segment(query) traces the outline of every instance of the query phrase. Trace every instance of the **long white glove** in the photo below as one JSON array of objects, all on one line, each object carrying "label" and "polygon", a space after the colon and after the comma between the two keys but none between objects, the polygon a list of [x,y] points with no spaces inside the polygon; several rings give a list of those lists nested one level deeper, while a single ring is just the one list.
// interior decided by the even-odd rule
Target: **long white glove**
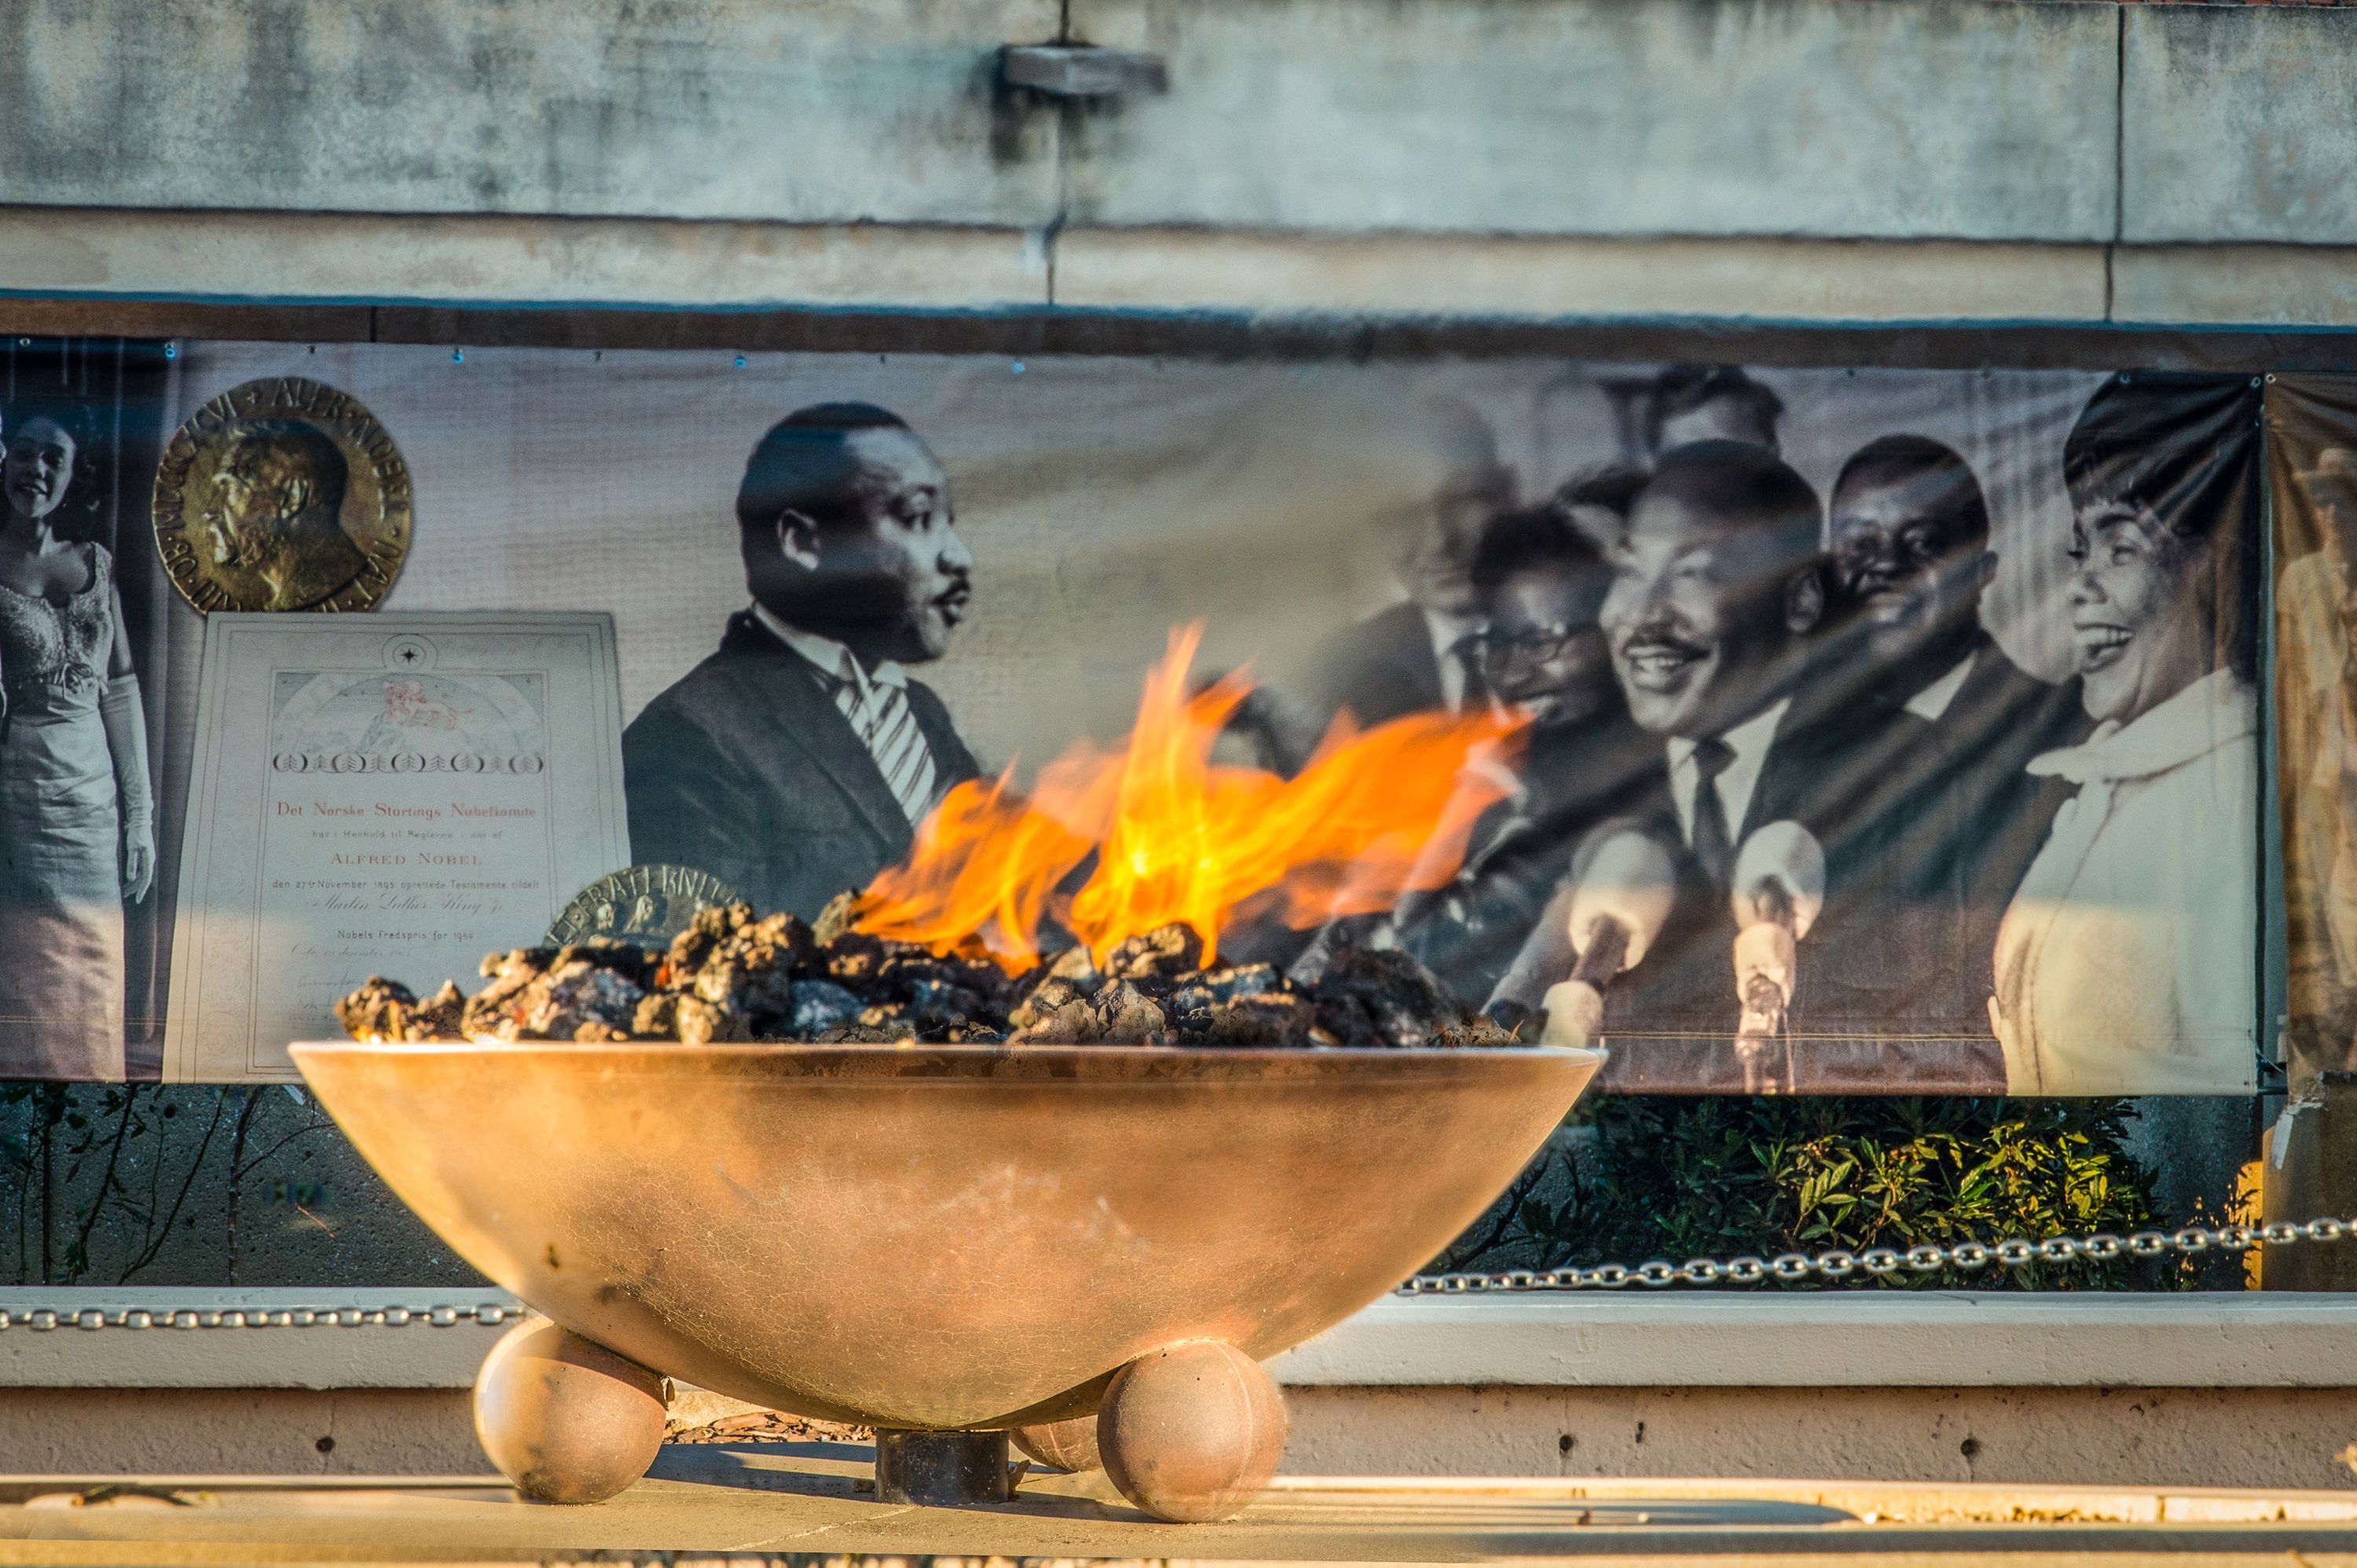
[{"label": "long white glove", "polygon": [[148,771],[145,721],[137,676],[126,675],[109,680],[98,705],[113,760],[117,787],[121,829],[122,892],[125,902],[137,902],[145,897],[153,879],[156,864],[152,788]]}]

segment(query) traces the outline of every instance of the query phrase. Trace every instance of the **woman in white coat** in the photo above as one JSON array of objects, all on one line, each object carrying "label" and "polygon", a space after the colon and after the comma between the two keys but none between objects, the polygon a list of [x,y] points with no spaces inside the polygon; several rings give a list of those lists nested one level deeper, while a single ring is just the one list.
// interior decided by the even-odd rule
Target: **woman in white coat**
[{"label": "woman in white coat", "polygon": [[2064,466],[2074,510],[2069,602],[2077,666],[2094,731],[2083,744],[2033,758],[2029,771],[2076,786],[2007,909],[1996,938],[1991,1021],[2006,1058],[2008,1093],[2094,1095],[2248,1091],[2255,1052],[2258,724],[2254,687],[2259,394],[2247,379],[2148,373],[2115,378],[2091,399],[2066,442]]}]

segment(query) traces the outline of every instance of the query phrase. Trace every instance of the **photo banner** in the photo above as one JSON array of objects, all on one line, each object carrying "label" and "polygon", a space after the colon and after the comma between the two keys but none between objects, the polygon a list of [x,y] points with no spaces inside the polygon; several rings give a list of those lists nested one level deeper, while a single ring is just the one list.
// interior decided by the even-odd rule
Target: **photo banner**
[{"label": "photo banner", "polygon": [[[755,904],[807,917],[907,857],[920,822],[964,780],[1036,792],[1073,747],[1120,745],[1150,671],[1189,637],[1193,682],[1234,674],[1215,762],[1301,778],[1334,736],[1437,714],[1494,718],[1513,738],[1464,770],[1462,829],[1375,909],[1338,896],[1324,919],[1273,897],[1237,902],[1219,939],[1222,961],[1286,964],[1337,940],[1405,948],[1472,1006],[1534,1027],[1542,1012],[1610,1047],[1607,1088],[1659,1092],[2229,1094],[2253,1090],[2257,1043],[2259,392],[2248,376],[1568,364],[1541,358],[1369,364],[914,355],[748,355],[201,343],[183,345],[145,437],[175,510],[139,569],[174,582],[266,559],[273,529],[341,529],[345,582],[257,575],[258,611],[344,592],[381,614],[594,612],[611,618],[630,859],[689,867]],[[0,547],[0,651],[17,714],[0,763],[28,781],[75,756],[97,803],[107,736],[60,689],[59,609],[36,529],[12,521]],[[6,843],[52,846],[8,863],[0,912],[38,942],[123,854],[124,791],[67,823],[30,782],[0,798]],[[146,687],[183,693],[155,774],[156,833],[177,866],[184,823],[202,617],[166,589],[174,632],[134,650]],[[318,500],[329,465],[285,428],[357,411],[341,467],[400,475],[402,550]],[[51,979],[0,996],[24,1028],[0,1076],[119,1076],[141,1058],[43,1057],[64,991]],[[387,687],[386,722],[440,723],[407,677]],[[12,477],[23,421],[0,400]],[[177,923],[247,917],[199,907]]]},{"label": "photo banner", "polygon": [[2296,1084],[2357,1066],[2357,716],[2350,706],[2357,690],[2357,381],[2341,377],[2278,375],[2267,385],[2268,481],[2274,528],[2274,696],[2284,878],[2287,982],[2287,1064]]}]

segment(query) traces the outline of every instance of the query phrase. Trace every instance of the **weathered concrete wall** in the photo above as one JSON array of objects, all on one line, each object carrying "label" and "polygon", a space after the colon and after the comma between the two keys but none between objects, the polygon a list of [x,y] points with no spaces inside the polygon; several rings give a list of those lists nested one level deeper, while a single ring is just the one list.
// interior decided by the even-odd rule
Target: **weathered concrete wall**
[{"label": "weathered concrete wall", "polygon": [[[2357,1433],[2346,1390],[1293,1388],[1286,1393],[1293,1425],[1284,1468],[1296,1475],[1432,1475],[1780,1477],[2073,1485],[2346,1488],[2350,1473],[2335,1455]],[[107,1474],[483,1475],[489,1468],[474,1441],[469,1396],[463,1391],[106,1390],[0,1389],[0,1474]]]},{"label": "weathered concrete wall", "polygon": [[[2357,322],[2347,255],[2316,246],[2357,244],[2346,188],[2357,168],[2357,11],[2262,7],[1756,0],[418,0],[395,7],[331,0],[26,0],[0,9],[0,289],[173,296],[1005,309],[1044,306],[1554,317],[1682,316],[1845,322],[1993,319],[2297,326]],[[1067,13],[1072,37],[1166,55],[1167,94],[1065,108],[996,83],[998,46],[1054,38]]]},{"label": "weathered concrete wall", "polygon": [[2357,15],[2345,10],[2138,5],[2126,9],[2122,111],[2123,239],[2140,242],[2347,243],[2357,241],[2357,207],[2349,198],[2357,178],[2357,96],[2351,93],[2352,64],[2357,62]]},{"label": "weathered concrete wall", "polygon": [[469,1393],[449,1390],[14,1389],[0,1391],[0,1474],[84,1474],[482,1475],[491,1470],[474,1439]]},{"label": "weathered concrete wall", "polygon": [[999,43],[1053,36],[1057,0],[408,0],[393,5],[314,0],[24,0],[0,7],[0,201],[110,206],[431,213],[472,212],[1035,225],[1054,209],[1053,118],[1005,114],[992,86],[991,53]]},{"label": "weathered concrete wall", "polygon": [[2337,1456],[2357,1433],[2346,1390],[1694,1388],[1558,1389],[1449,1388],[1287,1389],[1293,1428],[1285,1467],[1295,1474],[1437,1474],[1523,1476],[1766,1477],[2110,1485],[2347,1488],[2351,1473]]},{"label": "weathered concrete wall", "polygon": [[1070,154],[1075,221],[1369,231],[2091,240],[2113,226],[2115,18],[2109,7],[2077,5],[1823,4],[1821,0],[1408,0],[1372,8],[1356,0],[1074,0],[1074,30],[1094,41],[1152,49],[1169,59],[1172,91],[1077,122]]},{"label": "weathered concrete wall", "polygon": [[414,0],[396,7],[327,0],[26,0],[0,9],[0,202],[94,207],[1044,226],[1053,221],[1344,231],[2018,240],[2357,241],[2343,188],[2357,166],[2357,106],[2344,91],[2357,17],[2341,9],[1738,0],[1071,0],[1072,35],[1167,55],[1168,93],[1070,113],[994,85],[996,48],[1057,34],[1058,0]]}]

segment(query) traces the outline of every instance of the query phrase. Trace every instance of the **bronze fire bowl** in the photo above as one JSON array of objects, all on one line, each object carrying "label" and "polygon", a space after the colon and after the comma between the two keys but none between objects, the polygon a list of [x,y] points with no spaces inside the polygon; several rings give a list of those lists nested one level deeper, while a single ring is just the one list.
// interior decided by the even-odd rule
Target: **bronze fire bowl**
[{"label": "bronze fire bowl", "polygon": [[1123,1364],[1179,1339],[1218,1339],[1264,1359],[1329,1326],[1402,1282],[1482,1211],[1542,1144],[1598,1066],[1598,1052],[1540,1048],[1408,1051],[806,1046],[370,1045],[296,1044],[292,1055],[324,1105],[396,1193],[468,1262],[565,1328],[662,1373],[759,1404],[821,1418],[910,1429],[999,1428],[1085,1414]]}]

